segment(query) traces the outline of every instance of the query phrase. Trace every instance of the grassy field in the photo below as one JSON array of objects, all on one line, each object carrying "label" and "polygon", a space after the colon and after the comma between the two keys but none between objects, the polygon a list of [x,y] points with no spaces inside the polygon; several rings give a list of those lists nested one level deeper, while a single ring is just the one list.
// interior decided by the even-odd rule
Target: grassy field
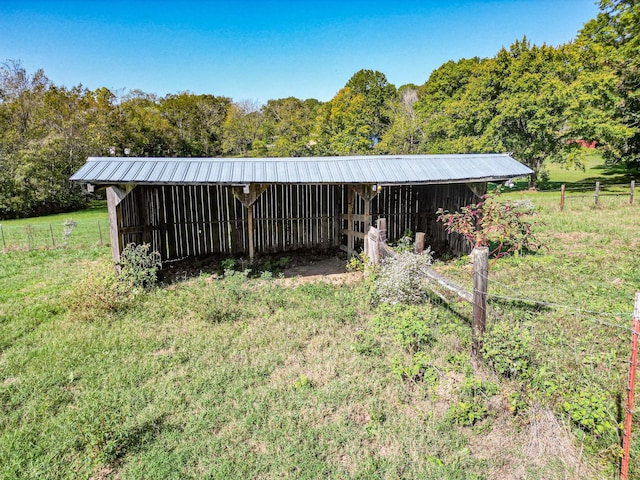
[{"label": "grassy field", "polygon": [[[285,283],[277,279],[203,273],[144,292],[121,294],[115,288],[106,236],[102,245],[94,235],[73,231],[66,247],[46,245],[5,250],[0,256],[0,478],[456,478],[613,478],[618,467],[620,438],[617,427],[624,398],[634,292],[640,288],[638,219],[640,208],[623,197],[607,197],[597,209],[589,202],[576,202],[560,213],[556,193],[512,192],[507,197],[532,202],[545,248],[534,254],[499,259],[490,265],[490,308],[487,343],[492,349],[485,363],[474,364],[470,358],[469,306],[454,300],[445,301],[434,295],[417,307],[372,306],[372,280],[341,284]],[[59,217],[3,222],[6,231],[36,222],[45,225],[71,218],[80,225],[107,219],[103,207]],[[436,262],[436,268],[467,287],[472,279],[467,257]],[[640,478],[640,440],[634,440],[631,478]]]}]

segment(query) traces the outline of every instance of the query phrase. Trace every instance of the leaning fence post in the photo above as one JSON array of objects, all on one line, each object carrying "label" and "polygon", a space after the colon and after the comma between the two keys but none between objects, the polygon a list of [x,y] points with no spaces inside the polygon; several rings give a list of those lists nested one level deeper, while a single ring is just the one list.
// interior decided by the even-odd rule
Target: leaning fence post
[{"label": "leaning fence post", "polygon": [[631,180],[630,189],[630,204],[633,204],[634,198],[635,184],[635,180]]},{"label": "leaning fence post", "polygon": [[51,222],[49,225],[50,229],[50,233],[52,242],[52,246],[55,247],[55,241],[52,226]]},{"label": "leaning fence post", "polygon": [[631,350],[629,368],[628,388],[623,437],[623,456],[621,466],[621,480],[628,480],[628,472],[630,457],[631,434],[635,384],[638,354],[638,336],[640,332],[640,292],[636,292],[634,306],[634,316],[631,343]]},{"label": "leaning fence post", "polygon": [[597,206],[599,202],[600,186],[600,182],[598,181],[595,186],[595,205]]},{"label": "leaning fence post", "polygon": [[3,249],[6,250],[6,243],[3,229],[2,228],[2,224],[0,224],[0,232],[2,239],[3,245]]},{"label": "leaning fence post", "polygon": [[560,206],[560,210],[563,211],[565,202],[565,187],[564,183],[561,187],[561,191]]},{"label": "leaning fence post", "polygon": [[473,294],[472,342],[472,356],[478,359],[482,358],[482,339],[484,334],[486,322],[487,300],[488,270],[488,247],[475,247],[472,253],[474,261],[473,278],[473,283],[474,287]]}]

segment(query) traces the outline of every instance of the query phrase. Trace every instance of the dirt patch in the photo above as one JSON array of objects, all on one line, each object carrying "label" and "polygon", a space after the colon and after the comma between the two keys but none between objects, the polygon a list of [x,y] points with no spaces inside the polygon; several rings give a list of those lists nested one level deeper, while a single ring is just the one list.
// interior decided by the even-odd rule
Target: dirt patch
[{"label": "dirt patch", "polygon": [[316,257],[305,262],[297,262],[290,267],[285,269],[283,273],[283,277],[276,281],[284,286],[294,287],[302,284],[316,282],[322,282],[334,284],[351,284],[359,281],[362,277],[362,273],[358,272],[346,272],[346,261],[335,256],[323,258],[321,257]]},{"label": "dirt patch", "polygon": [[504,411],[495,416],[491,430],[483,435],[471,437],[470,448],[476,458],[494,460],[496,464],[487,478],[518,480],[528,478],[531,472],[538,472],[541,478],[565,478],[569,479],[596,478],[595,473],[583,461],[580,449],[575,445],[570,432],[558,420],[552,411],[534,404],[530,409],[525,425],[514,434],[515,420]]}]

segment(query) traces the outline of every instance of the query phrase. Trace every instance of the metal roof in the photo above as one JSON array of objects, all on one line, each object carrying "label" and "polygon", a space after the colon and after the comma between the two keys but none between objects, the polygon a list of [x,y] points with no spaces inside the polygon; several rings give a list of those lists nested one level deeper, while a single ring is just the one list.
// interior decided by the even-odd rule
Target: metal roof
[{"label": "metal roof", "polygon": [[276,158],[161,158],[139,157],[88,157],[86,164],[71,177],[72,181],[96,184],[215,184],[239,185],[255,183],[304,184],[342,184],[346,183],[405,184],[450,183],[497,181],[530,175],[533,171],[507,154],[456,154],[450,155],[389,155]]}]

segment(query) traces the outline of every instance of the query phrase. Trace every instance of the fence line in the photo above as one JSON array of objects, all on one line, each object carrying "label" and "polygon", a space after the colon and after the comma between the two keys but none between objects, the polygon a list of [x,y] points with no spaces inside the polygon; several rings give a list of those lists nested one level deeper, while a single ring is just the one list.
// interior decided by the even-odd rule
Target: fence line
[{"label": "fence line", "polygon": [[58,248],[68,246],[97,245],[105,246],[102,229],[107,225],[107,220],[97,220],[93,222],[76,222],[70,219],[62,223],[58,222],[42,223],[22,223],[18,225],[4,224],[0,223],[0,247],[3,252],[18,250],[30,250],[52,248]]},{"label": "fence line", "polygon": [[[600,199],[602,197],[609,196],[613,196],[617,197],[622,196],[629,196],[629,204],[634,204],[635,188],[635,180],[631,180],[629,184],[619,184],[603,185],[599,182],[595,182],[595,187],[594,194],[572,195],[567,196],[565,195],[567,191],[566,187],[563,183],[560,190],[560,210],[564,210],[565,200],[570,200],[588,198],[594,198],[594,205],[599,205]],[[613,188],[618,187],[628,187],[629,191],[625,193],[601,193],[601,187]],[[582,187],[579,191],[583,191]]]}]

